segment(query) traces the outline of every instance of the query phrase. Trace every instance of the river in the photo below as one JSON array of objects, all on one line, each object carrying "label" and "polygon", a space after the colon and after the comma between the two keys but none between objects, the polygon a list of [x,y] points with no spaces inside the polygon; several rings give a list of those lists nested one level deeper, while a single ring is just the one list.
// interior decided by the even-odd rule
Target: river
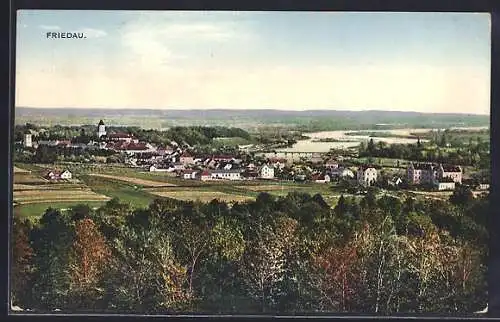
[{"label": "river", "polygon": [[[367,135],[346,135],[346,133],[359,131],[342,131],[326,131],[310,133],[304,133],[303,135],[308,137],[308,139],[300,140],[290,148],[285,148],[277,150],[277,152],[327,152],[331,149],[344,149],[358,146],[361,142],[370,140],[371,138],[375,142],[383,141],[389,144],[412,144],[416,143],[418,139],[403,138],[395,137],[371,137]],[[399,129],[369,130],[365,130],[365,132],[369,132],[390,133],[395,135],[406,136],[410,135],[412,133],[423,133],[431,131],[437,131],[438,129],[407,128],[405,129]],[[454,127],[450,129],[473,130],[489,129],[488,127]],[[335,139],[343,142],[316,142],[320,139]],[[421,142],[425,142],[426,140],[421,139]]]}]

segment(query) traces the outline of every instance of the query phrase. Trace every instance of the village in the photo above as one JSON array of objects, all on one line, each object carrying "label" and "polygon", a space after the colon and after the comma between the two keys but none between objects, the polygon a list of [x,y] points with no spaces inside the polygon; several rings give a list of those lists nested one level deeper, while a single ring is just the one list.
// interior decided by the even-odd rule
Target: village
[{"label": "village", "polygon": [[[130,167],[156,173],[160,172],[186,180],[213,181],[246,181],[251,180],[307,182],[328,184],[341,182],[349,186],[365,187],[374,186],[396,189],[413,187],[421,190],[436,191],[453,191],[457,184],[469,185],[476,190],[489,190],[488,182],[475,182],[464,178],[462,166],[454,165],[417,162],[409,161],[405,169],[385,168],[379,165],[369,164],[353,165],[354,156],[344,155],[335,155],[324,153],[290,153],[290,157],[278,157],[276,153],[256,153],[250,154],[243,152],[236,154],[198,154],[195,148],[173,142],[168,146],[156,146],[148,142],[141,142],[131,134],[116,132],[109,134],[102,119],[97,126],[95,135],[98,139],[86,143],[73,143],[69,140],[34,140],[32,131],[26,131],[22,145],[26,148],[37,148],[41,146],[50,146],[65,149],[102,150],[120,154],[123,158],[123,163]],[[50,169],[45,174],[45,178],[53,181],[72,179],[72,173],[67,169]]]}]

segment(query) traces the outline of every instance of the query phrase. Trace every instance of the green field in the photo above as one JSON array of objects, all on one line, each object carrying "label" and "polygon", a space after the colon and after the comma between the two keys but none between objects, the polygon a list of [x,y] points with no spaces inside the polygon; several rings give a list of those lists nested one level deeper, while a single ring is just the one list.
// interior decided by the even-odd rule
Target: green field
[{"label": "green field", "polygon": [[154,196],[131,184],[127,184],[116,180],[112,180],[105,178],[86,176],[85,175],[81,177],[82,181],[95,192],[101,194],[108,196],[112,198],[117,198],[124,202],[130,203],[135,207],[145,208],[156,198]]},{"label": "green field", "polygon": [[67,209],[73,207],[77,205],[83,204],[87,205],[92,208],[102,206],[105,202],[92,202],[82,201],[76,202],[60,202],[52,203],[54,202],[46,203],[40,203],[21,205],[14,207],[14,215],[18,215],[24,218],[35,219],[41,216],[48,208],[63,209]]}]

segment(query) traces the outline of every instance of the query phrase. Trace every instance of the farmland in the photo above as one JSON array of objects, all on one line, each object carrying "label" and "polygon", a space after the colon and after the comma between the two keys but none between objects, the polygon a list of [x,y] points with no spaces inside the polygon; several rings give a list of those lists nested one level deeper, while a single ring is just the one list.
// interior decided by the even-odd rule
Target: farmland
[{"label": "farmland", "polygon": [[176,185],[164,182],[154,181],[137,178],[131,177],[126,177],[114,175],[98,174],[91,174],[91,176],[94,176],[108,179],[121,181],[129,183],[136,185],[147,187],[153,187],[172,186],[176,186]]},{"label": "farmland", "polygon": [[53,183],[30,171],[19,167],[14,167],[13,199],[15,206],[15,213],[21,216],[26,217],[40,216],[48,207],[59,208],[66,208],[76,204],[87,203],[94,206],[99,205],[110,199],[108,196],[97,193],[91,190],[88,186],[81,184],[63,182],[61,183]]},{"label": "farmland", "polygon": [[[306,184],[258,182],[203,182],[192,180],[183,180],[164,173],[154,173],[139,171],[135,169],[104,165],[88,169],[81,168],[74,172],[75,183],[64,182],[56,183],[50,182],[39,175],[44,167],[40,165],[31,165],[27,168],[24,164],[16,167],[14,187],[14,201],[16,205],[16,213],[28,217],[35,217],[40,215],[49,207],[63,209],[79,204],[88,204],[95,207],[112,198],[116,198],[140,208],[145,208],[156,198],[160,197],[182,200],[197,200],[205,202],[217,199],[228,202],[254,200],[260,192],[266,192],[276,196],[282,196],[294,191],[308,193],[314,193],[321,192],[325,199],[330,205],[334,206],[340,194],[332,190],[330,185],[310,183]],[[72,169],[78,167],[65,164],[64,168]]]}]

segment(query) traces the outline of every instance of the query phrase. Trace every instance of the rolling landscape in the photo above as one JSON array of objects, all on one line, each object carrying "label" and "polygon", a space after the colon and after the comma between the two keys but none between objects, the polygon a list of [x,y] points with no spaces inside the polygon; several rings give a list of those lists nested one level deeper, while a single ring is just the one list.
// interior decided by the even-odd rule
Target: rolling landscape
[{"label": "rolling landscape", "polygon": [[[488,257],[491,169],[490,79],[491,67],[491,19],[490,14],[381,12],[95,11],[18,10],[17,19],[15,106],[11,140],[12,188],[9,313],[18,314],[214,315],[289,316],[337,315],[474,316],[488,312]],[[71,31],[81,36],[74,38],[54,37]]]}]

